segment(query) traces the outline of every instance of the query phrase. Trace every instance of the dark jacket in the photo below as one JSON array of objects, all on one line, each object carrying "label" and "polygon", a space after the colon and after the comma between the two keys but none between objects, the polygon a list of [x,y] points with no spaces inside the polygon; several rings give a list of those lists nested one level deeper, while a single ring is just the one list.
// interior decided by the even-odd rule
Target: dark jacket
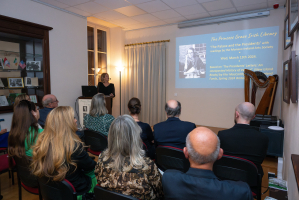
[{"label": "dark jacket", "polygon": [[169,199],[174,200],[221,200],[253,200],[252,194],[250,188],[247,183],[239,181],[233,181],[225,180],[223,181],[217,178],[212,171],[192,168],[190,168],[186,173],[176,170],[168,170],[163,174],[162,181],[163,188],[165,200]]},{"label": "dark jacket", "polygon": [[244,124],[236,124],[231,128],[223,131],[219,131],[218,136],[220,140],[220,146],[224,151],[224,155],[230,155],[239,157],[244,158],[251,161],[255,163],[260,173],[263,175],[263,171],[261,165],[266,155],[268,147],[269,139],[266,135],[256,130],[252,127],[248,125]]},{"label": "dark jacket", "polygon": [[40,117],[38,121],[39,124],[44,127],[46,121],[47,115],[55,108],[50,108],[44,107],[43,109],[39,110],[40,116]]},{"label": "dark jacket", "polygon": [[153,135],[152,130],[149,124],[140,121],[136,123],[140,126],[141,130],[142,128],[141,138],[143,142],[146,146],[146,149],[144,149],[146,152],[147,157],[150,157],[151,159],[155,159],[155,147],[153,143],[151,142],[154,140],[154,136]]},{"label": "dark jacket", "polygon": [[182,149],[186,146],[186,138],[189,132],[190,132],[196,127],[194,123],[182,121],[179,118],[175,117],[170,117],[165,121],[154,125],[154,137],[155,145],[157,146],[161,145],[168,146],[176,147]]},{"label": "dark jacket", "polygon": [[90,158],[90,157],[86,151],[84,150],[82,145],[80,145],[80,147],[73,153],[71,157],[73,161],[77,164],[77,168],[74,167],[76,166],[70,165],[69,164],[70,168],[66,175],[65,179],[66,179],[70,182],[71,182],[74,187],[75,188],[78,195],[81,195],[88,192],[91,188],[91,178],[88,176],[84,174],[84,173],[92,171],[95,169],[96,162]]}]

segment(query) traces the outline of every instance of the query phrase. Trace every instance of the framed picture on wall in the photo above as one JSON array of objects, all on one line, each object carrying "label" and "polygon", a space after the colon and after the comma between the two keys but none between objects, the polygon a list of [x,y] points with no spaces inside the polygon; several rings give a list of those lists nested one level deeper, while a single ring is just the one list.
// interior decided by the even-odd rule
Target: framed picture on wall
[{"label": "framed picture on wall", "polygon": [[296,51],[292,51],[291,53],[291,57],[290,76],[290,83],[291,99],[292,103],[297,103],[298,98],[298,94],[297,77],[297,66],[298,62],[297,60]]},{"label": "framed picture on wall", "polygon": [[289,104],[290,102],[290,79],[289,64],[289,60],[283,63],[283,101]]},{"label": "framed picture on wall", "polygon": [[290,38],[288,35],[288,15],[285,19],[284,24],[284,49],[286,49],[291,46],[293,45],[293,34]]},{"label": "framed picture on wall", "polygon": [[287,0],[288,10],[288,36],[292,36],[293,34],[297,29],[299,25],[298,20],[298,0]]}]

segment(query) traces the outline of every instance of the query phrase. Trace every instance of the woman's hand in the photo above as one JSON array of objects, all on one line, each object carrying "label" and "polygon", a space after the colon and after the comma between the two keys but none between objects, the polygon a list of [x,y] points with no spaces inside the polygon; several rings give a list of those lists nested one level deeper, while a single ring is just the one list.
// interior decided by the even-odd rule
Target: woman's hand
[{"label": "woman's hand", "polygon": [[114,96],[111,92],[110,97],[114,97]]}]

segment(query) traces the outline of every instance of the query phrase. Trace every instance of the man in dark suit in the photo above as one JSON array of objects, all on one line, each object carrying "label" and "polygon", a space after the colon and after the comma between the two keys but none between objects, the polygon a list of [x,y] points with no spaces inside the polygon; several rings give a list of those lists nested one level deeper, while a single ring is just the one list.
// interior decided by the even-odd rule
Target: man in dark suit
[{"label": "man in dark suit", "polygon": [[224,150],[224,154],[231,155],[239,157],[244,158],[253,162],[257,167],[259,172],[263,177],[263,170],[261,165],[266,155],[268,147],[269,139],[266,135],[258,131],[254,128],[249,125],[251,120],[255,115],[255,109],[254,105],[248,102],[245,102],[238,105],[235,110],[235,125],[231,128],[223,131],[219,131],[218,136],[220,140],[221,144],[221,148]]},{"label": "man in dark suit", "polygon": [[55,95],[49,94],[48,94],[43,97],[42,102],[44,108],[39,111],[40,113],[40,117],[38,121],[39,124],[44,127],[45,125],[46,120],[47,116],[54,108],[58,107],[58,104],[59,102]]},{"label": "man in dark suit", "polygon": [[[59,102],[56,96],[51,94],[48,94],[44,96],[42,100],[42,104],[44,108],[39,110],[40,116],[38,123],[44,128],[46,120],[46,119],[48,115],[54,108],[58,107],[58,104]],[[82,131],[76,131],[76,133],[79,137],[81,140],[84,136],[84,132]]]},{"label": "man in dark suit", "polygon": [[176,147],[182,149],[185,147],[185,143],[188,133],[192,131],[196,127],[194,123],[182,121],[179,118],[181,111],[181,103],[175,100],[170,100],[166,103],[165,108],[165,109],[168,119],[165,121],[154,125],[154,139],[156,146],[162,145]]},{"label": "man in dark suit", "polygon": [[186,140],[186,146],[183,150],[185,157],[190,161],[190,168],[186,173],[176,170],[171,169],[165,171],[162,178],[162,182],[165,199],[178,200],[195,200],[199,199],[220,200],[251,200],[253,199],[251,191],[247,183],[239,181],[238,182],[226,180],[223,181],[217,178],[212,171],[214,162],[222,157],[223,151],[220,147],[220,142],[216,134],[209,129],[204,127],[199,127],[190,132]]}]

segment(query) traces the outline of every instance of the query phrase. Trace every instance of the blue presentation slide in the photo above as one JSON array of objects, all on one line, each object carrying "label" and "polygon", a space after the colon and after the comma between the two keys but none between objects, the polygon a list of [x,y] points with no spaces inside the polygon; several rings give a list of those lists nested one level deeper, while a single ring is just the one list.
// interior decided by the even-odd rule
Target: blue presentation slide
[{"label": "blue presentation slide", "polygon": [[244,88],[244,69],[248,69],[254,71],[262,71],[267,77],[277,73],[277,60],[278,52],[279,30],[278,26],[269,27],[236,31],[181,37],[176,38],[176,88]]}]

